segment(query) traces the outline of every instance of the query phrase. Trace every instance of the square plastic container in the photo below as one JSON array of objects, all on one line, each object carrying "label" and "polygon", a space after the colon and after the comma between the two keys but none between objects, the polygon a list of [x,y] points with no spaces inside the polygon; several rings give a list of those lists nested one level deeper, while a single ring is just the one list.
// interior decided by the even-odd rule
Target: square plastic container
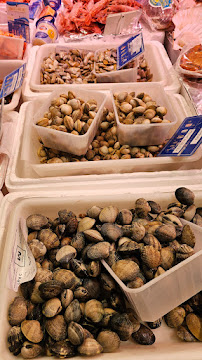
[{"label": "square plastic container", "polygon": [[[6,75],[7,75],[21,66],[24,62],[25,61],[19,60],[0,60],[0,80],[3,80]],[[5,104],[4,107],[4,111],[9,111],[14,110],[17,106],[18,105],[21,93],[21,88],[19,88],[13,93],[11,102],[9,104]],[[0,106],[1,108],[1,104]]]},{"label": "square plastic container", "polygon": [[[34,116],[33,121],[33,125],[45,145],[45,146],[62,151],[63,151],[78,155],[82,155],[86,153],[90,144],[92,141],[95,135],[102,117],[103,112],[103,108],[106,100],[106,94],[97,91],[93,92],[89,91],[74,89],[74,86],[65,85],[67,86],[62,86],[51,93],[47,100],[43,104],[38,112]],[[51,103],[52,99],[58,96],[63,93],[68,93],[70,90],[74,92],[77,98],[82,98],[85,102],[88,100],[93,99],[97,101],[98,111],[94,119],[87,132],[83,135],[73,135],[73,134],[46,128],[46,127],[36,125],[37,121],[41,118],[43,118],[44,113],[48,110]]]},{"label": "square plastic container", "polygon": [[167,110],[166,118],[172,122],[168,123],[142,124],[131,124],[127,125],[120,122],[119,119],[115,104],[114,99],[113,100],[113,106],[115,114],[117,124],[117,128],[118,138],[121,145],[127,144],[131,146],[140,146],[157,145],[161,144],[172,136],[174,132],[173,130],[178,121],[175,113],[167,95],[163,87],[159,84],[155,84],[149,83],[145,84],[141,83],[135,84],[128,85],[121,84],[112,86],[111,93],[113,98],[113,93],[118,92],[126,91],[129,93],[135,91],[136,95],[139,93],[143,92],[151,96],[153,101],[157,101],[156,102],[158,106],[165,106]]},{"label": "square plastic container", "polygon": [[138,316],[141,320],[150,322],[155,321],[197,293],[202,290],[202,273],[201,269],[202,253],[202,228],[185,220],[181,219],[183,224],[189,224],[196,237],[196,244],[194,248],[195,254],[171,268],[161,275],[145,284],[141,287],[136,289],[129,289],[116,275],[106,262],[102,259],[102,263],[110,274],[120,286],[128,300],[132,305]]},{"label": "square plastic container", "polygon": [[[94,68],[93,72],[95,75],[97,79],[98,83],[119,83],[132,82],[136,82],[137,80],[137,67],[135,67],[127,69],[122,69],[114,71],[107,71],[102,73],[96,72],[96,58],[100,51],[101,50],[97,50],[95,53]],[[105,48],[107,49],[102,49],[102,51],[108,50],[110,48]]]}]

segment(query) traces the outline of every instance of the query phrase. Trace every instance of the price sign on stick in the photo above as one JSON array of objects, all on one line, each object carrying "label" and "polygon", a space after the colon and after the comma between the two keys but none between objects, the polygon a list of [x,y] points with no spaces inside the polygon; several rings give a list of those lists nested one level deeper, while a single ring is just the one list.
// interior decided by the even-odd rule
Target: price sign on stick
[{"label": "price sign on stick", "polygon": [[140,55],[144,52],[144,45],[142,31],[137,34],[131,37],[117,48],[117,69],[120,69],[132,60],[139,56]]},{"label": "price sign on stick", "polygon": [[20,87],[21,87],[25,74],[26,63],[25,63],[17,69],[12,72],[6,76],[4,78],[0,93],[0,99],[10,94],[16,90]]},{"label": "price sign on stick", "polygon": [[179,156],[189,156],[193,155],[202,142],[202,115],[200,116],[195,116],[186,118],[166,145],[158,155],[159,156],[170,156],[174,157]]}]

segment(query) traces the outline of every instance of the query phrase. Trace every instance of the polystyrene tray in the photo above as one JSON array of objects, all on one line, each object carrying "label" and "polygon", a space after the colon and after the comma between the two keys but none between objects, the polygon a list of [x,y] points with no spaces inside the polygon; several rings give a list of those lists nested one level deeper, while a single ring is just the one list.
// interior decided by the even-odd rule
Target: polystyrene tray
[{"label": "polystyrene tray", "polygon": [[[166,78],[166,83],[164,84],[165,90],[174,93],[178,93],[180,90],[180,84],[175,72],[164,48],[162,44],[156,41],[152,41],[145,44],[145,56],[148,60],[151,71],[154,75],[153,82],[165,81]],[[38,54],[42,53],[41,48],[45,46],[45,48],[49,56],[49,50],[54,49],[58,45],[53,44],[51,45],[42,45],[44,46],[40,48],[36,46],[30,49],[30,54],[27,66],[27,72],[26,77],[23,84],[22,93],[24,101],[28,101],[39,96],[41,94],[36,91],[32,91],[30,87],[30,81],[34,82],[36,86],[42,86],[46,96],[48,93],[49,92],[58,85],[39,85],[39,78],[37,81],[37,71],[35,71],[36,79],[34,80],[32,76],[32,71],[36,64],[36,59],[38,58]],[[106,46],[113,47],[119,43],[120,39],[113,42],[102,40],[92,40],[89,42],[80,42],[79,47],[85,49],[90,47],[91,49],[106,48]],[[85,86],[85,88],[94,89],[110,89],[110,84],[100,83],[96,84],[82,84],[78,87]],[[68,44],[69,48],[78,47],[78,42],[71,42],[72,45]],[[51,89],[45,89],[44,86],[49,86]],[[38,66],[38,71],[40,71],[40,66]],[[42,55],[41,58],[42,61]]]},{"label": "polystyrene tray", "polygon": [[[4,77],[21,66],[24,62],[23,60],[0,60],[0,78],[2,81]],[[4,107],[4,111],[9,111],[14,110],[17,106],[18,105],[21,93],[21,88],[19,88],[13,93],[11,102],[9,104],[5,104]],[[1,104],[0,106],[1,108]]]},{"label": "polystyrene tray", "polygon": [[[94,138],[100,123],[103,114],[103,110],[106,99],[106,94],[102,92],[96,91],[93,92],[82,89],[74,88],[74,86],[68,85],[64,86],[61,86],[54,90],[50,95],[47,100],[44,101],[43,104],[36,113],[32,114],[33,126],[42,140],[45,146],[62,151],[67,152],[78,155],[82,155],[86,153],[90,145]],[[74,92],[77,98],[79,98],[86,102],[91,99],[97,100],[97,106],[98,110],[94,119],[88,130],[85,134],[76,136],[70,133],[59,131],[53,129],[49,129],[45,127],[36,125],[36,124],[44,115],[44,113],[48,111],[50,106],[53,99],[59,97],[63,93],[67,94],[70,90]]]},{"label": "polystyrene tray", "polygon": [[[49,192],[22,193],[10,194],[5,196],[0,207],[0,212],[4,214],[0,223],[0,244],[2,244],[2,239],[6,238],[2,261],[0,281],[1,281],[1,290],[0,304],[1,308],[0,323],[0,350],[2,359],[11,360],[16,359],[9,351],[7,347],[7,334],[10,327],[7,320],[7,313],[9,304],[17,294],[13,291],[7,288],[5,283],[14,240],[15,226],[21,216],[25,217],[34,212],[38,212],[43,213],[51,218],[56,217],[59,209],[67,207],[76,213],[85,211],[93,203],[104,205],[113,201],[119,208],[126,207],[133,208],[135,199],[144,196],[151,199],[156,200],[160,198],[161,205],[166,204],[175,200],[174,194],[168,191],[160,193],[159,189],[151,193],[141,193],[138,188],[134,187],[132,193],[119,191],[111,197],[111,190],[100,189],[100,195],[93,195],[88,191],[81,197],[81,191],[76,195],[72,197],[70,193],[60,192],[53,192],[51,196]],[[154,331],[156,337],[156,341],[151,347],[139,345],[131,341],[121,342],[121,348],[115,353],[104,353],[99,356],[105,360],[121,359],[132,360],[134,357],[134,352],[136,360],[169,360],[173,359],[184,360],[201,360],[201,342],[185,343],[178,339],[174,329],[169,328],[164,324]],[[199,206],[202,199],[202,192],[195,192],[196,198],[196,206]],[[39,357],[39,360],[46,360],[48,357]],[[80,360],[84,358],[79,356],[74,359]],[[90,357],[94,360],[100,357]],[[186,279],[184,285],[186,286],[187,282]]]},{"label": "polystyrene tray", "polygon": [[137,83],[128,85],[122,84],[113,84],[111,91],[113,99],[113,93],[118,92],[126,91],[129,93],[135,91],[136,96],[137,95],[142,92],[147,94],[151,96],[153,101],[156,101],[157,106],[162,106],[166,107],[167,111],[165,118],[171,121],[170,123],[142,124],[135,124],[127,125],[120,122],[119,119],[115,103],[113,100],[113,107],[117,124],[117,131],[119,143],[123,145],[127,144],[131,146],[139,146],[158,145],[163,143],[172,136],[175,131],[178,122],[179,126],[178,120],[173,107],[172,96],[168,96],[161,85],[152,83],[145,84],[143,83],[139,84]]}]

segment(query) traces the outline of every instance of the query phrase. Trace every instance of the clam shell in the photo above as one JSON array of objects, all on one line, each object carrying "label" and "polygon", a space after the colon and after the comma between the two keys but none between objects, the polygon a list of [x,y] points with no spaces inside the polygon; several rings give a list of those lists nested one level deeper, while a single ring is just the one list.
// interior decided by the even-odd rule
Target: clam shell
[{"label": "clam shell", "polygon": [[157,203],[153,201],[148,201],[148,203],[151,208],[151,213],[154,214],[160,214],[161,210],[161,206]]},{"label": "clam shell", "polygon": [[67,326],[64,318],[63,315],[56,315],[56,316],[50,319],[47,319],[45,323],[45,328],[48,333],[51,337],[53,339],[56,341],[64,340],[66,338],[67,334]]},{"label": "clam shell", "polygon": [[109,255],[110,244],[107,242],[103,241],[103,242],[98,243],[92,246],[88,249],[87,254],[88,258],[94,260],[99,260],[107,258]]},{"label": "clam shell", "polygon": [[8,314],[8,320],[10,325],[15,326],[13,325],[18,325],[26,318],[27,314],[27,303],[25,299],[23,297],[19,296],[17,297],[15,297],[15,298],[11,304],[9,305]]},{"label": "clam shell", "polygon": [[117,313],[116,312],[115,310],[107,307],[103,309],[104,311],[103,317],[100,323],[102,325],[100,326],[107,327],[108,327],[108,325],[113,314]]},{"label": "clam shell", "polygon": [[56,260],[62,264],[66,264],[67,263],[72,259],[76,257],[77,253],[76,249],[73,247],[69,245],[65,245],[58,250],[56,254]]},{"label": "clam shell", "polygon": [[96,277],[100,274],[101,270],[101,265],[100,261],[91,261],[87,266],[87,271],[89,276],[92,277]]},{"label": "clam shell", "polygon": [[73,291],[69,289],[66,289],[62,291],[61,296],[61,302],[63,307],[66,308],[72,301],[74,296]]},{"label": "clam shell", "polygon": [[104,207],[101,211],[99,215],[99,220],[103,223],[113,223],[115,222],[119,212],[118,208],[114,206],[111,205],[107,207]]},{"label": "clam shell", "polygon": [[141,254],[141,258],[144,263],[150,268],[152,269],[156,268],[161,265],[161,252],[159,251],[151,245],[145,245],[143,249]]},{"label": "clam shell", "polygon": [[20,352],[22,346],[23,340],[23,334],[22,334],[20,326],[13,326],[13,327],[9,329],[7,338],[9,351],[13,353],[14,355],[18,355]]},{"label": "clam shell", "polygon": [[192,220],[196,212],[196,207],[193,203],[193,205],[189,206],[184,212],[183,216],[185,220],[190,221]]},{"label": "clam shell", "polygon": [[84,314],[87,320],[89,320],[95,323],[97,323],[101,321],[103,317],[104,313],[103,307],[101,302],[94,299],[92,299],[87,302],[85,306]]},{"label": "clam shell", "polygon": [[150,207],[148,202],[143,198],[140,198],[136,200],[135,205],[135,211],[138,217],[141,218],[146,218],[148,214],[151,210],[151,207]]},{"label": "clam shell", "polygon": [[128,209],[121,209],[119,213],[117,218],[117,222],[118,222],[122,225],[127,225],[131,224],[133,216],[131,211]]},{"label": "clam shell", "polygon": [[81,317],[81,311],[79,301],[76,299],[74,299],[66,309],[64,315],[64,317],[66,322],[69,323],[72,321],[76,322],[80,322],[79,321]]},{"label": "clam shell", "polygon": [[109,292],[110,292],[116,289],[116,283],[115,281],[109,274],[105,273],[101,273],[100,276],[101,285],[103,290]]},{"label": "clam shell", "polygon": [[194,247],[196,242],[196,239],[194,233],[191,228],[190,225],[186,224],[188,225],[184,225],[181,236],[181,242],[184,244],[186,244],[192,247]]},{"label": "clam shell", "polygon": [[57,356],[55,357],[63,358],[67,358],[75,356],[75,352],[74,348],[71,344],[67,339],[59,341],[58,341],[53,344],[52,344],[50,348],[52,352]]},{"label": "clam shell", "polygon": [[139,267],[134,261],[128,260],[118,260],[113,266],[112,264],[112,269],[119,278],[120,280],[125,281],[130,281],[134,280],[136,276],[137,276],[139,271]]},{"label": "clam shell", "polygon": [[80,260],[74,259],[73,258],[70,262],[71,267],[75,275],[76,275],[81,278],[86,277],[88,275],[86,265]]},{"label": "clam shell", "polygon": [[43,315],[44,315],[49,318],[49,317],[53,317],[61,312],[62,308],[62,307],[60,299],[56,298],[53,298],[47,301],[43,304],[42,311]]},{"label": "clam shell", "polygon": [[78,251],[76,252],[80,252],[84,249],[85,245],[85,238],[83,233],[81,232],[77,232],[77,234],[73,236],[72,240],[71,241],[71,246],[73,247]]},{"label": "clam shell", "polygon": [[176,188],[175,195],[178,201],[182,204],[189,206],[193,204],[194,202],[194,197],[195,199],[194,193],[190,190],[184,187],[181,187],[177,189]]},{"label": "clam shell", "polygon": [[90,338],[86,338],[83,343],[77,348],[78,352],[82,355],[90,356],[94,356],[100,354],[103,350],[102,346],[94,339]]},{"label": "clam shell", "polygon": [[48,218],[40,214],[32,214],[34,215],[30,215],[26,220],[26,223],[27,227],[33,230],[40,230],[44,227],[48,225]]},{"label": "clam shell", "polygon": [[155,336],[151,329],[147,328],[145,325],[141,324],[140,329],[132,334],[132,339],[139,344],[144,345],[152,345],[155,341]]},{"label": "clam shell", "polygon": [[151,245],[156,249],[160,251],[161,249],[161,245],[157,238],[154,235],[150,234],[146,234],[143,239],[143,242],[147,245]]},{"label": "clam shell", "polygon": [[83,231],[91,229],[93,227],[95,223],[95,219],[93,219],[89,217],[84,217],[86,218],[81,219],[78,225],[77,231],[79,232],[83,232]]},{"label": "clam shell", "polygon": [[78,285],[80,281],[76,276],[71,270],[57,268],[53,273],[53,279],[62,283],[65,288],[69,289],[74,290],[74,288]]},{"label": "clam shell", "polygon": [[103,209],[99,207],[94,205],[95,206],[93,206],[89,209],[87,211],[87,216],[94,219],[98,219],[100,213],[101,211]]},{"label": "clam shell", "polygon": [[37,239],[34,239],[29,242],[29,246],[35,259],[36,259],[40,257],[45,255],[47,251],[47,249],[43,242],[42,242]]},{"label": "clam shell", "polygon": [[177,328],[177,332],[176,333],[179,338],[184,341],[189,342],[195,342],[197,341],[195,337],[191,334],[185,326],[181,326]]},{"label": "clam shell", "polygon": [[81,345],[84,340],[84,331],[83,327],[79,324],[75,322],[72,321],[68,326],[68,338],[73,345]]},{"label": "clam shell", "polygon": [[36,320],[24,320],[21,324],[21,330],[24,336],[30,341],[35,343],[39,343],[43,338],[43,332],[41,328],[40,322]]},{"label": "clam shell", "polygon": [[170,247],[164,247],[163,249],[162,247],[160,254],[161,252],[161,266],[164,270],[168,270],[169,269],[174,265],[175,259],[174,250]]},{"label": "clam shell", "polygon": [[38,268],[36,274],[34,278],[36,282],[41,282],[41,283],[51,280],[53,275],[52,271],[46,269],[40,268]]},{"label": "clam shell", "polygon": [[60,243],[58,238],[56,234],[52,231],[49,229],[42,229],[39,233],[38,235],[38,239],[46,246],[47,250],[49,250],[53,248],[57,248],[58,247]]},{"label": "clam shell", "polygon": [[176,236],[176,230],[174,226],[175,225],[161,225],[160,227],[159,225],[155,231],[155,235],[160,242],[169,242],[175,240]]},{"label": "clam shell", "polygon": [[103,348],[103,352],[107,353],[116,351],[120,346],[120,339],[117,333],[113,332],[109,330],[105,330],[100,332],[97,338],[97,340],[102,347]]},{"label": "clam shell", "polygon": [[119,313],[112,315],[112,316],[110,320],[110,326],[113,331],[116,332],[122,341],[127,341],[130,337],[133,332],[133,325],[131,321],[129,319],[127,315],[128,314],[120,314]]},{"label": "clam shell", "polygon": [[35,358],[43,353],[43,348],[39,344],[35,344],[31,343],[32,342],[25,341],[22,346],[21,351],[21,356],[26,359],[30,359]]},{"label": "clam shell", "polygon": [[186,313],[183,307],[176,307],[167,314],[165,315],[165,319],[168,326],[174,328],[176,328],[180,326],[183,322],[185,318]]},{"label": "clam shell", "polygon": [[200,341],[202,341],[202,319],[198,316],[193,313],[191,313],[186,316],[186,323],[189,330],[195,337],[196,338]]},{"label": "clam shell", "polygon": [[91,229],[83,231],[85,237],[88,241],[96,243],[101,241],[105,241],[104,240],[102,236],[98,231],[93,229]]},{"label": "clam shell", "polygon": [[144,238],[145,234],[145,228],[142,224],[137,222],[133,222],[132,226],[131,227],[131,239],[136,241],[139,242]]},{"label": "clam shell", "polygon": [[109,241],[114,241],[114,242],[118,240],[119,238],[123,236],[123,232],[121,228],[115,224],[108,223],[104,223],[101,228],[101,233],[104,238]]},{"label": "clam shell", "polygon": [[64,287],[64,285],[61,281],[55,280],[54,279],[47,282],[45,282],[39,285],[39,291],[42,298],[47,299],[47,300],[58,296],[62,291]]}]

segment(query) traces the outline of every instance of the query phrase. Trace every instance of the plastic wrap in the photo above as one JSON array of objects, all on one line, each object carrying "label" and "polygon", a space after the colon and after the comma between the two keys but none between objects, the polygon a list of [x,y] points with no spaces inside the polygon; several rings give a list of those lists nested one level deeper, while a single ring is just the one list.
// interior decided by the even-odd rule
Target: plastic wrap
[{"label": "plastic wrap", "polygon": [[167,30],[172,27],[172,20],[173,16],[175,13],[175,6],[173,0],[165,1],[145,0],[143,3],[143,10],[144,8],[143,14],[144,20],[148,23],[152,30],[154,29],[161,30]]},{"label": "plastic wrap", "polygon": [[176,62],[175,67],[176,71],[181,75],[186,77],[184,78],[198,79],[202,79],[202,44],[201,44],[197,41],[192,41],[186,46],[184,46]]}]

